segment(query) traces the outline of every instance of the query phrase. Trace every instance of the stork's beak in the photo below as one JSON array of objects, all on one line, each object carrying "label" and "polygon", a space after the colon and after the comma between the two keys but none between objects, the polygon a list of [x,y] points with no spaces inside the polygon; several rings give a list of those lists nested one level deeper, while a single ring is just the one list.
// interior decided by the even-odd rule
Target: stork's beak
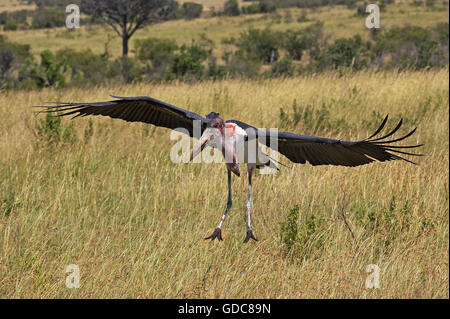
[{"label": "stork's beak", "polygon": [[211,128],[207,128],[202,135],[199,140],[194,147],[194,148],[190,156],[190,161],[191,161],[208,145],[212,140],[214,136]]}]

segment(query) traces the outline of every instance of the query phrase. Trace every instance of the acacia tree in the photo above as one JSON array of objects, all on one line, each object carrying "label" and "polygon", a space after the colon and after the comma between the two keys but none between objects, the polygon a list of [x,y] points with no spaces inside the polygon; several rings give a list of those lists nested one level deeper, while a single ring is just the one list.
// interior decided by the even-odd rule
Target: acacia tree
[{"label": "acacia tree", "polygon": [[177,7],[177,2],[173,0],[83,0],[81,8],[86,13],[94,17],[98,17],[105,21],[108,25],[112,27],[122,39],[123,52],[123,56],[127,56],[128,52],[128,41],[137,30],[142,28],[147,25],[174,18]]}]

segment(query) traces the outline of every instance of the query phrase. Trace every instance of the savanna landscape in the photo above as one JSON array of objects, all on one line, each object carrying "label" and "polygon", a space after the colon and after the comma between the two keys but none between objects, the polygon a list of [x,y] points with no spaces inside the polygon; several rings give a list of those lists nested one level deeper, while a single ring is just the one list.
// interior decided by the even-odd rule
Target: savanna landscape
[{"label": "savanna landscape", "polygon": [[[101,73],[121,59],[121,40],[108,25],[93,23],[69,32],[65,27],[1,30],[0,52],[14,52],[11,67],[2,69],[0,96],[0,297],[5,298],[449,298],[449,135],[448,2],[438,1],[431,6],[411,1],[389,2],[381,16],[382,29],[378,37],[364,27],[365,16],[356,14],[356,7],[341,5],[309,8],[277,7],[275,12],[228,16],[219,12],[226,1],[196,0],[203,5],[202,14],[193,20],[180,18],[153,24],[139,30],[131,37],[129,58],[140,71],[131,79],[121,73]],[[200,163],[178,164],[170,162],[171,130],[141,123],[131,123],[107,117],[56,118],[32,112],[35,105],[47,105],[53,101],[81,102],[106,101],[111,94],[121,96],[150,96],[205,116],[213,110],[226,119],[237,119],[258,127],[345,140],[361,140],[372,134],[389,113],[388,128],[393,128],[401,117],[404,121],[398,137],[417,127],[408,143],[421,145],[422,157],[407,157],[419,165],[402,161],[378,162],[356,167],[296,165],[280,155],[283,166],[277,174],[255,174],[253,190],[252,223],[258,242],[243,244],[246,228],[247,177],[232,179],[233,206],[223,228],[224,241],[204,241],[217,224],[226,204],[227,184],[225,165]],[[320,52],[305,48],[301,59],[293,57],[291,47],[280,44],[276,61],[255,60],[239,39],[251,28],[289,37],[291,30],[302,30],[321,22]],[[386,36],[382,28],[421,28],[421,34],[447,22],[447,39],[433,42],[448,55],[431,54],[429,59],[406,54],[417,49],[410,44],[393,52],[398,35]],[[164,71],[156,68],[156,60],[145,61],[139,42],[149,37],[173,41],[178,46]],[[181,73],[178,62],[196,43],[208,53],[192,70]],[[72,57],[90,48],[89,62],[102,55],[105,67],[77,73]],[[0,11],[37,10],[38,3],[0,0]],[[70,289],[66,287],[67,265],[80,267],[80,288]],[[379,266],[379,288],[366,288],[367,266]],[[382,65],[375,49],[391,40],[385,59]],[[349,56],[339,54],[340,43],[354,49]],[[407,29],[412,39],[427,40]],[[238,1],[241,8],[249,2]]]}]

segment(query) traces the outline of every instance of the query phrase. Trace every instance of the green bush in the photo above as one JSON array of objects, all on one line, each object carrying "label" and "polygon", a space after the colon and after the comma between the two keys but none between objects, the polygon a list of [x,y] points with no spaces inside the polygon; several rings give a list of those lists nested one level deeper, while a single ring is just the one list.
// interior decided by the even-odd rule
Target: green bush
[{"label": "green bush", "polygon": [[270,64],[278,60],[279,56],[279,49],[282,45],[282,34],[279,32],[273,31],[267,28],[265,29],[254,29],[252,28],[247,31],[242,33],[236,44],[242,55],[245,55],[248,60],[255,59],[259,59],[263,63]]},{"label": "green bush", "polygon": [[179,18],[190,19],[194,19],[200,17],[201,14],[203,10],[203,8],[202,4],[195,3],[191,2],[184,2],[182,6],[178,9],[177,15]]},{"label": "green bush", "polygon": [[8,17],[8,19],[5,25],[4,26],[3,30],[6,31],[13,31],[18,29],[18,25],[17,21],[13,18],[12,17]]},{"label": "green bush", "polygon": [[34,60],[32,55],[30,49],[29,45],[22,45],[9,42],[0,34],[0,87],[7,88],[14,88],[17,84],[17,80],[15,77],[16,73],[18,73],[20,69],[22,64],[26,61]]},{"label": "green bush", "polygon": [[7,45],[6,43],[0,42],[0,76],[5,76],[12,69],[14,62],[14,50]]},{"label": "green bush", "polygon": [[32,58],[27,58],[21,65],[18,74],[18,85],[17,83],[18,88],[28,90],[42,88],[45,86],[46,82],[45,76],[43,73],[42,69],[36,61]]},{"label": "green bush", "polygon": [[211,57],[209,63],[208,61],[208,66],[207,75],[208,77],[213,79],[214,80],[226,78],[229,72],[228,68],[226,66],[222,65],[218,65],[216,59],[213,57]]},{"label": "green bush", "polygon": [[307,14],[306,11],[302,11],[300,15],[297,19],[297,22],[306,22],[311,21],[307,18]]},{"label": "green bush", "polygon": [[271,76],[275,77],[284,76],[290,76],[294,75],[294,67],[291,59],[289,58],[284,58],[274,63],[273,63],[271,67],[271,73],[270,71]]},{"label": "green bush", "polygon": [[61,117],[50,114],[52,113],[47,113],[45,118],[39,121],[36,128],[38,135],[49,143],[54,145],[58,144],[62,141],[64,143],[72,143],[76,142],[78,138],[72,121],[68,125],[63,125]]},{"label": "green bush", "polygon": [[[18,26],[25,23],[28,16],[32,16],[33,15],[33,11],[29,10],[16,10],[18,11],[7,12],[9,11],[4,11],[0,13],[0,25],[5,25],[5,27],[9,24]],[[10,28],[12,27],[8,27],[3,30],[16,30]]]},{"label": "green bush", "polygon": [[123,57],[119,57],[111,63],[108,69],[108,72],[106,76],[111,81],[115,81],[121,83],[133,83],[141,81],[144,73],[140,66],[135,59],[129,57],[125,57],[121,56]]},{"label": "green bush", "polygon": [[173,40],[165,39],[147,38],[149,39],[138,40],[135,42],[137,60],[146,65],[146,71],[149,75],[149,79],[161,79],[165,78],[167,74],[175,56],[175,51],[179,48]]},{"label": "green bush", "polygon": [[66,16],[64,9],[60,8],[48,7],[39,7],[34,13],[32,23],[32,28],[36,29],[47,28],[51,28],[65,26],[65,22]]},{"label": "green bush", "polygon": [[223,15],[228,16],[236,16],[240,15],[240,11],[238,2],[236,1],[238,0],[227,0],[224,5],[223,14]]},{"label": "green bush", "polygon": [[361,3],[357,6],[356,10],[356,14],[360,16],[365,16],[369,14],[367,13],[366,12],[366,8],[368,4],[369,3],[363,2],[365,3]]},{"label": "green bush", "polygon": [[105,83],[108,77],[108,69],[109,63],[105,56],[95,54],[89,49],[82,51],[76,51],[72,49],[62,49],[57,52],[56,56],[59,61],[64,61],[67,70],[70,74],[71,84],[78,86],[85,86]]},{"label": "green bush", "polygon": [[347,68],[359,70],[368,66],[371,60],[371,46],[370,42],[364,42],[359,34],[351,38],[339,38],[332,44],[327,45],[324,49],[319,52],[313,54],[314,64],[316,70]]},{"label": "green bush", "polygon": [[277,7],[273,4],[272,4],[267,1],[262,0],[255,3],[253,3],[247,6],[242,7],[242,13],[245,14],[269,13],[275,12]]},{"label": "green bush", "polygon": [[205,68],[203,62],[207,59],[208,55],[208,51],[202,46],[196,43],[193,43],[189,45],[182,45],[179,53],[175,55],[172,61],[170,68],[171,72],[177,77],[188,79],[197,79],[202,77]]},{"label": "green bush", "polygon": [[65,87],[65,79],[62,73],[64,70],[64,61],[58,61],[52,51],[48,50],[41,51],[41,63],[40,65],[43,71],[45,78],[45,86],[54,87]]},{"label": "green bush", "polygon": [[318,51],[321,44],[323,40],[323,23],[318,22],[301,30],[290,30],[286,31],[283,41],[283,46],[286,50],[288,54],[292,59],[300,61],[305,51],[314,52]]},{"label": "green bush", "polygon": [[448,64],[448,23],[438,25],[434,28],[428,29],[416,26],[394,27],[385,32],[378,34],[376,38],[375,50],[380,64],[389,68],[396,67],[402,69],[420,69],[428,67],[442,66]]},{"label": "green bush", "polygon": [[250,56],[246,54],[241,50],[239,50],[233,54],[226,53],[224,59],[226,62],[226,66],[229,72],[232,77],[252,77],[257,76],[261,67],[261,62],[259,58],[254,56]]},{"label": "green bush", "polygon": [[298,231],[299,209],[299,205],[295,205],[288,213],[286,220],[281,223],[280,228],[280,237],[282,242],[285,246],[285,249],[288,254],[294,250],[298,236]]},{"label": "green bush", "polygon": [[305,259],[319,255],[325,244],[325,242],[328,237],[327,231],[323,229],[324,219],[313,215],[307,216],[300,222],[300,210],[299,205],[295,205],[288,213],[286,220],[281,222],[280,227],[280,237],[286,253],[289,257],[300,257]]}]

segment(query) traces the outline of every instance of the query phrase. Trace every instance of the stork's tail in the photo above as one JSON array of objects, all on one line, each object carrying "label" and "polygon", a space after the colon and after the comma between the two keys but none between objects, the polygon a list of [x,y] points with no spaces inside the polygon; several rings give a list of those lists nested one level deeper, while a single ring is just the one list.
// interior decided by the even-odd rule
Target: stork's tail
[{"label": "stork's tail", "polygon": [[292,168],[282,163],[266,154],[263,154],[269,159],[265,164],[261,165],[257,165],[256,168],[260,169],[265,167],[263,166],[267,166],[272,169],[279,170],[280,170],[278,166],[275,164],[278,164],[287,168]]}]

